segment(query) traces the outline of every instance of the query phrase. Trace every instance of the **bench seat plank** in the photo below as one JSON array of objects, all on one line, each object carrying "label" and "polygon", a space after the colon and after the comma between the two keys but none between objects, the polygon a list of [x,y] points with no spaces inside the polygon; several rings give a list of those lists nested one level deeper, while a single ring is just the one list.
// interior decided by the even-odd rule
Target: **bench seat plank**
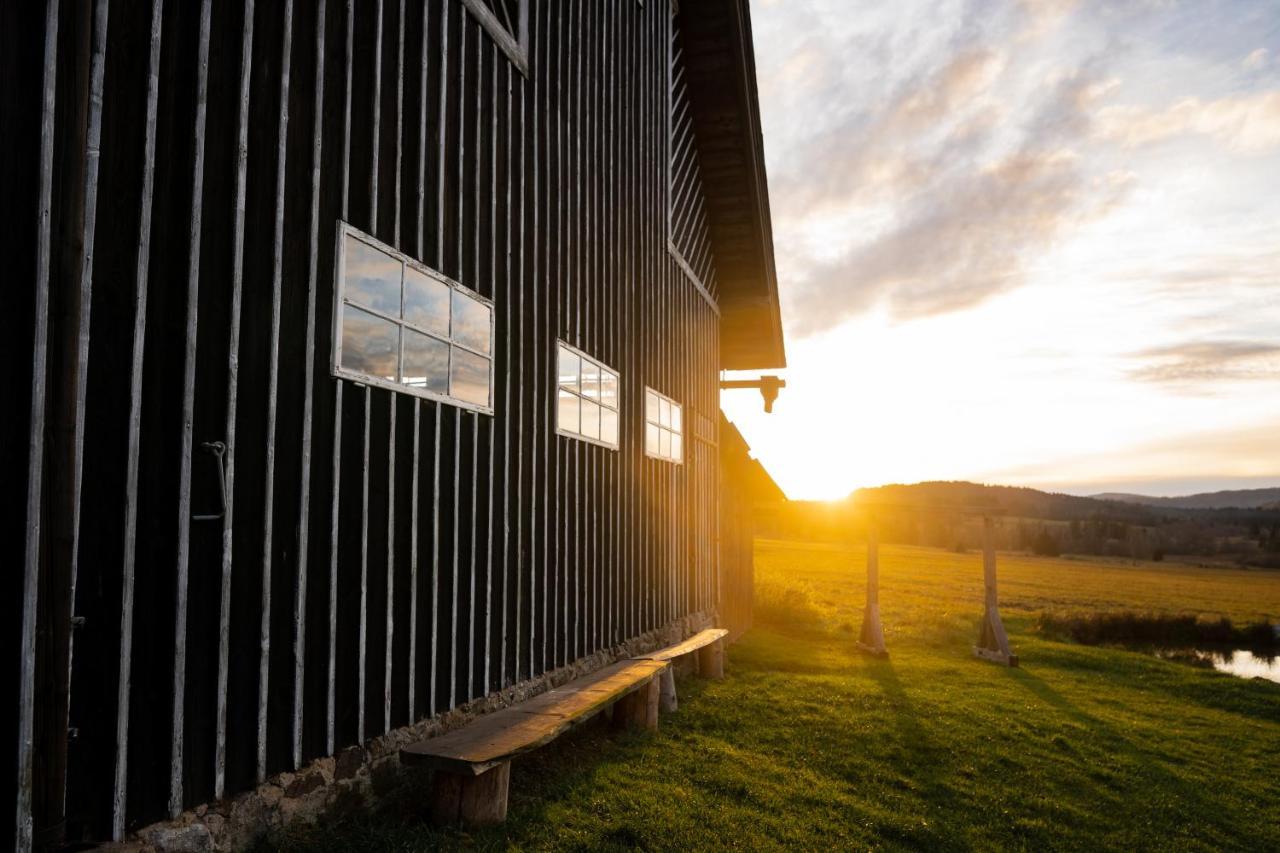
[{"label": "bench seat plank", "polygon": [[729,630],[721,628],[706,629],[678,644],[634,657],[633,660],[668,661],[696,651],[727,636]]},{"label": "bench seat plank", "polygon": [[449,733],[406,746],[401,751],[401,762],[410,765],[431,765],[451,772],[477,775],[520,754],[542,746],[620,697],[649,682],[668,665],[665,661],[631,660],[614,664],[563,686],[543,693],[517,705],[481,717]]}]

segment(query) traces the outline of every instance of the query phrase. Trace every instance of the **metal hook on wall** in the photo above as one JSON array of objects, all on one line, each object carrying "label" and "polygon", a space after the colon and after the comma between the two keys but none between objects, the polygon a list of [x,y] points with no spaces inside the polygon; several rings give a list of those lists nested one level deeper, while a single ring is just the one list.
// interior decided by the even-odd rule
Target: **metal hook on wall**
[{"label": "metal hook on wall", "polygon": [[213,456],[217,469],[220,498],[221,504],[219,512],[215,514],[192,514],[192,521],[209,521],[221,519],[225,514],[227,505],[224,458],[226,447],[223,442],[217,441],[215,442],[201,442],[201,448]]}]

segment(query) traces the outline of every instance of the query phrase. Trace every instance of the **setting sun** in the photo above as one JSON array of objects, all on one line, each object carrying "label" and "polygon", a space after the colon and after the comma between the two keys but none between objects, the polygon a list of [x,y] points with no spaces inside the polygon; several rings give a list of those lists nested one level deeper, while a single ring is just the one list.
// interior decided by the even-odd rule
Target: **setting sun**
[{"label": "setting sun", "polygon": [[[1271,190],[1280,160],[1280,53],[1265,4],[1240,4],[1225,18],[1198,6],[1125,4],[1100,15],[1074,3],[996,3],[979,23],[920,2],[849,13],[845,2],[757,2],[755,23],[784,320],[788,328],[789,382],[769,417],[750,393],[726,392],[722,406],[784,490],[795,498],[833,498],[862,486],[927,479],[971,479],[1091,493],[1115,488],[1161,494],[1267,484],[1280,475],[1280,197]],[[886,50],[895,61],[871,63]]]}]

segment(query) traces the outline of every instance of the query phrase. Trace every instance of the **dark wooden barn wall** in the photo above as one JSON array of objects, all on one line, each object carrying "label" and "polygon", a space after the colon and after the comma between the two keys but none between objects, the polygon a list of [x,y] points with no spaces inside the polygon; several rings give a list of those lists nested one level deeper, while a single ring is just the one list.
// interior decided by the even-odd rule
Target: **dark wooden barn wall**
[{"label": "dark wooden barn wall", "polygon": [[[20,700],[5,706],[3,747],[6,835],[23,841],[60,814],[60,770],[40,764],[57,752],[59,693],[65,698],[71,616],[79,617],[71,659],[67,810],[70,835],[106,838],[563,664],[691,613],[714,611],[718,601],[718,314],[669,250],[673,153],[668,140],[672,31],[668,2],[532,2],[527,79],[456,0],[315,0],[2,3],[0,50],[6,277],[3,484],[4,682]],[[343,219],[495,300],[495,416],[336,380],[329,376],[336,224]],[[554,434],[555,340],[561,338],[621,372],[622,446],[617,452]],[[643,453],[643,392],[648,385],[685,405],[685,464],[648,459]]]},{"label": "dark wooden barn wall", "polygon": [[685,271],[714,299],[717,293],[716,270],[703,191],[700,165],[680,34],[680,18],[678,14],[672,20],[669,73],[671,138],[670,164],[671,174],[670,219],[671,249],[684,263]]},{"label": "dark wooden barn wall", "polygon": [[757,501],[760,492],[753,482],[757,462],[750,457],[749,448],[736,429],[721,416],[719,474],[721,491],[718,509],[720,520],[717,543],[720,555],[718,610],[720,624],[729,630],[731,639],[735,639],[750,629],[753,619],[754,589],[754,548]]}]

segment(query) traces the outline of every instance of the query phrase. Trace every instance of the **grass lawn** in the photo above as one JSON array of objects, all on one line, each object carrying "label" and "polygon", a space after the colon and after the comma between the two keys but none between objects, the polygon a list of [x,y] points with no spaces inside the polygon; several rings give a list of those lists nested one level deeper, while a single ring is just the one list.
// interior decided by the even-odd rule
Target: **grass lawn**
[{"label": "grass lawn", "polygon": [[663,718],[658,733],[617,736],[592,723],[513,765],[509,822],[471,834],[437,831],[423,823],[425,780],[404,785],[373,811],[357,808],[315,827],[276,832],[266,847],[305,850],[408,850],[452,847],[556,849],[1010,849],[1280,850],[1280,684],[1244,680],[1132,652],[1056,642],[1036,635],[1031,627],[1038,611],[1078,612],[1096,608],[1224,615],[1239,621],[1280,618],[1280,573],[1098,561],[1000,557],[1003,616],[1023,665],[1014,671],[977,661],[968,654],[981,604],[981,557],[920,548],[881,548],[882,608],[890,660],[867,659],[852,649],[864,582],[861,551],[800,543],[757,542],[758,625],[731,650],[725,681],[681,680],[681,711]]}]

